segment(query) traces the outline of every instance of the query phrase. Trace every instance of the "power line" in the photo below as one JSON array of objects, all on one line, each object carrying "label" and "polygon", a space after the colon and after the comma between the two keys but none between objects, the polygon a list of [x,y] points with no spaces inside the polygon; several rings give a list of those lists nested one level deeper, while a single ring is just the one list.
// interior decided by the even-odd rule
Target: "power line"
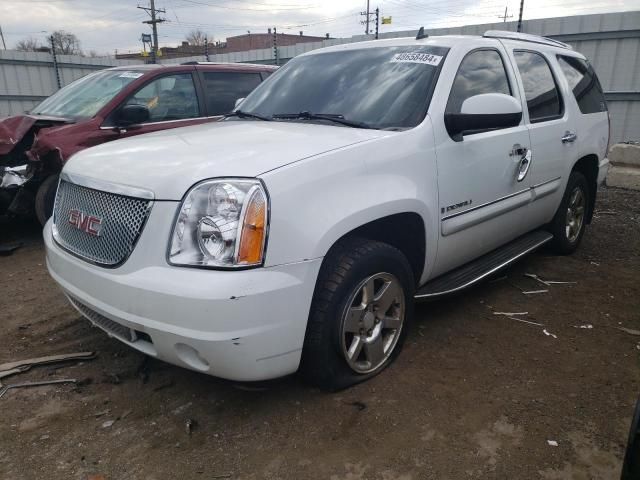
[{"label": "power line", "polygon": [[[293,10],[305,10],[313,8],[319,8],[323,6],[319,4],[310,4],[306,5],[294,4],[282,4],[260,3],[255,1],[235,0],[240,3],[244,3],[256,6],[261,6],[277,10],[288,7],[294,7]],[[241,9],[243,8],[236,7],[222,6],[217,4],[213,4],[207,3],[208,6],[230,9]],[[192,8],[192,5],[174,5],[173,8]],[[184,1],[188,0],[181,0]]]},{"label": "power line", "polygon": [[[269,13],[271,14],[274,9],[264,8],[237,7],[232,7],[209,3],[201,1],[193,0],[183,0],[184,2],[196,5],[223,9],[228,10],[249,11],[253,11]],[[307,10],[313,7],[297,7],[275,8],[275,10],[283,11],[298,10]]]}]

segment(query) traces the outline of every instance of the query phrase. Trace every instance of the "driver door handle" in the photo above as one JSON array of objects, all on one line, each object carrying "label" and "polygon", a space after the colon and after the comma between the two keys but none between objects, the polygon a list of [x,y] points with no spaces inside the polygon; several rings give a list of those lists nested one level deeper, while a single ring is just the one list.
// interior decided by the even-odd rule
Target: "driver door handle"
[{"label": "driver door handle", "polygon": [[517,181],[522,182],[526,176],[530,167],[531,162],[532,158],[532,151],[526,147],[522,147],[520,144],[515,144],[510,152],[510,156],[518,156],[519,160],[517,170]]},{"label": "driver door handle", "polygon": [[572,143],[576,141],[577,137],[578,136],[574,133],[569,131],[566,131],[564,135],[561,138],[562,143]]}]

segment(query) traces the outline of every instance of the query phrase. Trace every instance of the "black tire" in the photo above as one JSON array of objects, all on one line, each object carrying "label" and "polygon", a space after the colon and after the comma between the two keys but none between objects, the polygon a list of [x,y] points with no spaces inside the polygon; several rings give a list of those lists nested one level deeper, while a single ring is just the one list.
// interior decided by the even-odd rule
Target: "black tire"
[{"label": "black tire", "polygon": [[[312,302],[306,333],[300,370],[305,380],[327,391],[337,391],[366,380],[378,374],[394,361],[401,349],[412,322],[415,284],[412,270],[406,257],[397,249],[385,243],[358,238],[350,238],[334,246],[325,258],[319,274]],[[393,286],[393,298],[404,299],[404,303],[395,300],[383,315],[390,313],[400,318],[404,309],[404,318],[399,329],[388,327],[379,312],[379,305],[371,306],[371,313],[363,309],[364,314],[358,325],[368,322],[369,326],[359,331],[360,335],[343,332],[343,316],[353,308],[350,302],[356,301],[357,289],[373,276],[378,285],[387,285],[384,280],[389,280]],[[387,342],[384,362],[370,372],[356,371],[348,362],[344,350],[347,338],[352,334],[350,342],[363,334],[373,335],[367,338],[380,338],[383,346]],[[355,365],[360,355],[368,355],[368,346],[365,341],[360,354],[351,360]],[[364,296],[359,302],[364,304]]]},{"label": "black tire", "polygon": [[[584,175],[575,171],[570,174],[565,192],[559,207],[552,221],[548,228],[553,237],[549,247],[557,254],[566,255],[573,253],[579,245],[585,231],[591,194],[588,183]],[[567,210],[568,211],[572,197],[578,190],[583,199],[582,204],[583,205],[582,218],[579,228],[573,229],[570,235],[567,230],[568,218]]]},{"label": "black tire", "polygon": [[631,424],[627,446],[622,469],[621,480],[632,480],[640,478],[640,397],[637,402]]},{"label": "black tire", "polygon": [[41,225],[44,226],[49,218],[52,216],[56,193],[59,179],[59,175],[51,175],[42,182],[36,194],[35,201],[35,209],[36,215]]}]

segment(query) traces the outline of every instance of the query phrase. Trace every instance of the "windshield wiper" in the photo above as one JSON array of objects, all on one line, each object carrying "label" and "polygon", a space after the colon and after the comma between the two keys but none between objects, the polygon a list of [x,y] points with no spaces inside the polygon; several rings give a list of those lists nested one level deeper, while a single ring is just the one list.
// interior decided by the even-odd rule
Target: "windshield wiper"
[{"label": "windshield wiper", "polygon": [[225,115],[224,114],[224,118],[234,117],[243,118],[252,118],[261,120],[266,121],[270,121],[273,119],[266,116],[260,115],[260,114],[245,112],[240,110],[236,110],[232,112]]},{"label": "windshield wiper", "polygon": [[325,120],[355,128],[372,129],[373,127],[363,122],[356,121],[345,119],[343,114],[334,114],[312,113],[307,111],[303,111],[298,113],[290,113],[274,114],[273,119],[288,119],[319,120]]}]

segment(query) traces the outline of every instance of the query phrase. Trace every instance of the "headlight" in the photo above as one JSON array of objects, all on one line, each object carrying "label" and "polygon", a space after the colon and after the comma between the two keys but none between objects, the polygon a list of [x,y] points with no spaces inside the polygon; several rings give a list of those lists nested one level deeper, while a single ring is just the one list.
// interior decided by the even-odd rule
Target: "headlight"
[{"label": "headlight", "polygon": [[193,187],[187,194],[182,203],[173,229],[169,253],[169,264],[210,267],[243,267],[260,265],[263,261],[268,223],[268,206],[266,193],[260,181],[246,179],[218,179],[203,182]]}]

